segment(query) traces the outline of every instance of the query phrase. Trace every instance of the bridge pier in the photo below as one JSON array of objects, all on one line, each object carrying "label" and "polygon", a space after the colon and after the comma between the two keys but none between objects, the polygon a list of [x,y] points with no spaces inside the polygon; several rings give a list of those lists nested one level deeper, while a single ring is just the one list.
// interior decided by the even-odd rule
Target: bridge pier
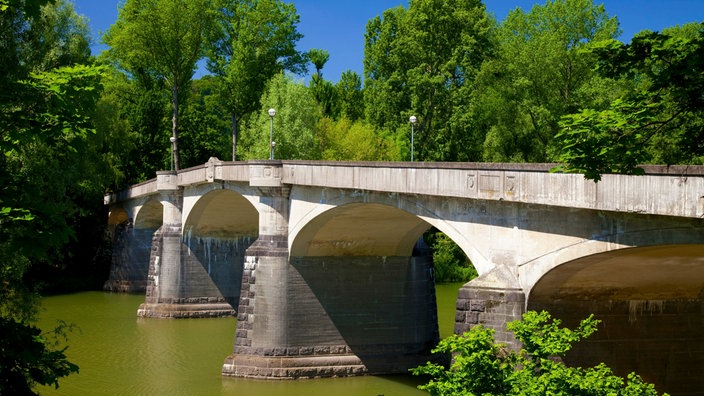
[{"label": "bridge pier", "polygon": [[368,256],[290,257],[288,247],[289,187],[281,184],[281,165],[267,161],[250,167],[250,185],[259,189],[259,238],[247,250],[241,290],[234,353],[224,360],[222,375],[252,378],[280,379],[343,376],[408,372],[409,368],[417,366],[432,359],[430,351],[438,342],[437,314],[432,273],[432,260],[427,257],[372,257]]},{"label": "bridge pier", "polygon": [[491,271],[478,277],[464,285],[459,291],[456,305],[455,328],[455,334],[462,334],[468,331],[473,327],[480,324],[495,331],[494,337],[496,341],[506,344],[511,349],[520,350],[520,344],[511,332],[506,329],[506,323],[520,319],[525,310],[526,295],[520,286],[516,277],[507,265],[499,265]]},{"label": "bridge pier", "polygon": [[184,249],[182,223],[183,191],[178,186],[178,180],[175,171],[157,172],[157,188],[163,208],[163,226],[155,233],[152,243],[145,301],[138,309],[137,316],[142,317],[175,318],[233,316],[235,312],[209,278],[200,265],[191,263],[183,259]]}]

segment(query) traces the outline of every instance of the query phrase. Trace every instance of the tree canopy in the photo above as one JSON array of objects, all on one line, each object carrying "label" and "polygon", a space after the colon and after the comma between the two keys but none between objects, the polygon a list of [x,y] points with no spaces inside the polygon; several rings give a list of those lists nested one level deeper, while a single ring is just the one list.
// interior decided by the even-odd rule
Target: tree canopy
[{"label": "tree canopy", "polygon": [[704,64],[704,24],[692,24],[679,28],[669,29],[661,33],[641,32],[633,38],[629,45],[613,40],[602,41],[589,47],[588,51],[596,57],[596,70],[600,75],[628,88],[617,93],[613,99],[602,106],[591,106],[563,117],[561,124],[562,131],[557,137],[561,143],[559,159],[564,164],[559,170],[581,172],[588,178],[598,181],[603,173],[640,173],[639,164],[648,163],[683,164],[702,164],[704,160],[704,78],[700,70]]},{"label": "tree canopy", "polygon": [[[76,15],[70,3],[58,1],[13,1],[0,4],[0,25],[5,33],[0,38],[0,281],[0,331],[3,335],[0,358],[0,394],[33,394],[32,388],[37,384],[57,385],[60,378],[78,371],[78,367],[68,361],[62,349],[48,343],[46,335],[32,324],[38,308],[37,289],[31,272],[39,269],[47,273],[60,266],[70,254],[63,249],[80,236],[78,226],[86,223],[91,215],[82,200],[99,201],[102,191],[102,180],[109,172],[103,167],[101,139],[97,136],[92,119],[100,92],[104,68],[93,64],[88,47],[89,38],[84,20]],[[88,251],[92,248],[86,244],[84,248]]]},{"label": "tree canopy", "polygon": [[162,79],[171,90],[172,116],[172,142],[175,170],[180,169],[180,160],[178,144],[178,124],[179,106],[196,69],[197,62],[203,57],[205,49],[204,40],[207,31],[212,25],[213,12],[207,0],[128,0],[120,7],[117,21],[110,27],[103,37],[104,42],[109,46],[108,56],[116,65],[134,76],[140,73],[146,73],[158,79]]},{"label": "tree canopy", "polygon": [[297,30],[299,18],[293,3],[284,3],[278,0],[255,0],[251,1],[219,0],[216,4],[215,28],[211,30],[208,42],[208,69],[219,78],[219,97],[230,115],[232,139],[232,161],[237,159],[237,140],[239,120],[255,111],[258,107],[267,82],[284,69],[298,74],[306,70],[304,57],[294,46],[302,36]]}]

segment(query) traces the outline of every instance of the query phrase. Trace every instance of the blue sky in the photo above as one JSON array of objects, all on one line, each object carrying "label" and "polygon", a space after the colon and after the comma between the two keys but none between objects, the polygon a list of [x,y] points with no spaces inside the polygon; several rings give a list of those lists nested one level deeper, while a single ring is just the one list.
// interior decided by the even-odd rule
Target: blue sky
[{"label": "blue sky", "polygon": [[[323,74],[326,79],[337,81],[341,73],[348,69],[363,74],[364,32],[368,20],[382,14],[384,10],[401,5],[407,8],[408,0],[293,0],[300,16],[299,31],[305,36],[298,43],[299,50],[304,51],[313,48],[322,48],[330,52],[330,58],[323,70]],[[603,0],[607,12],[618,17],[623,32],[621,41],[629,41],[634,34],[645,29],[658,31],[671,26],[704,21],[704,0]],[[98,44],[100,35],[116,20],[119,0],[74,0],[77,13],[87,16],[96,44],[93,50],[98,51],[102,48]],[[542,4],[546,1],[526,0],[484,0],[488,10],[502,21],[509,11],[517,7],[528,10],[535,4]]]}]

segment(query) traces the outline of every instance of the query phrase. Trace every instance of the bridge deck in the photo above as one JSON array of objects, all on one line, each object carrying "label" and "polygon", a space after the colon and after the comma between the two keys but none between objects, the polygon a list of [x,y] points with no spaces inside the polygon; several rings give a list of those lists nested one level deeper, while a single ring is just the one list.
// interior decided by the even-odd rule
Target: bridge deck
[{"label": "bridge deck", "polygon": [[[523,203],[649,214],[699,218],[704,216],[704,166],[644,166],[645,175],[638,176],[606,174],[598,184],[578,174],[550,173],[555,164],[378,162],[288,161],[268,161],[228,162],[212,160],[205,164],[177,172],[178,185],[183,187],[216,181],[250,182],[250,165],[280,168],[280,183],[288,185],[373,191],[403,194],[455,197],[488,200],[504,200]],[[156,178],[114,194],[105,195],[105,205],[156,193],[158,189]]]}]

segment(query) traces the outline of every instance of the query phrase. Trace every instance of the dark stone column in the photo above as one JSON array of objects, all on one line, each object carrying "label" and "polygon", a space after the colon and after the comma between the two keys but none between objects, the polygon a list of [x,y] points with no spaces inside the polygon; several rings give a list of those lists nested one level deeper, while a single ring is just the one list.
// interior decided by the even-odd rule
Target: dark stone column
[{"label": "dark stone column", "polygon": [[525,294],[510,269],[505,266],[499,266],[493,270],[475,279],[464,285],[459,291],[456,305],[455,334],[462,334],[474,326],[481,325],[495,330],[495,341],[505,343],[510,349],[520,350],[520,344],[515,338],[512,332],[506,330],[506,323],[520,319],[525,310]]}]

